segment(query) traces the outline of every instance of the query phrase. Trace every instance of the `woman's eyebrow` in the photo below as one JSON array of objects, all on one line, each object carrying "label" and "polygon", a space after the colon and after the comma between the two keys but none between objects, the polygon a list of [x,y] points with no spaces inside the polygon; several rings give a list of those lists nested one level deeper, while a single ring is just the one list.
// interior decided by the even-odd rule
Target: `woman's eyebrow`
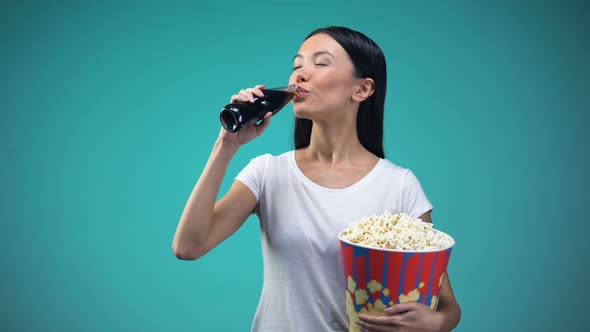
[{"label": "woman's eyebrow", "polygon": [[[332,57],[332,58],[336,58],[330,52],[326,51],[319,51],[312,54],[313,57],[316,57],[320,55],[328,55]],[[293,57],[293,61],[294,60],[298,58],[303,58],[304,56],[300,54],[297,54]]]}]

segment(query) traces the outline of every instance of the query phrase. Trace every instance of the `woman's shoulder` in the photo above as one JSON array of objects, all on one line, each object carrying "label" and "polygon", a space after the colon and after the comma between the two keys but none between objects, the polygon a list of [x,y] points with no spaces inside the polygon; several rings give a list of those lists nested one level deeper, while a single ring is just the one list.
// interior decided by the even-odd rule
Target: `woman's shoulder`
[{"label": "woman's shoulder", "polygon": [[382,159],[381,162],[385,165],[383,167],[390,176],[396,177],[402,180],[402,182],[407,183],[417,182],[418,180],[415,174],[411,168],[399,165],[391,161],[386,159]]},{"label": "woman's shoulder", "polygon": [[404,174],[411,170],[410,169],[395,163],[392,161],[388,159],[384,158],[382,158],[380,162],[386,170],[392,172],[402,174]]},{"label": "woman's shoulder", "polygon": [[258,164],[267,165],[278,165],[282,164],[287,163],[293,158],[294,151],[291,150],[280,154],[265,153],[254,157],[251,161]]}]

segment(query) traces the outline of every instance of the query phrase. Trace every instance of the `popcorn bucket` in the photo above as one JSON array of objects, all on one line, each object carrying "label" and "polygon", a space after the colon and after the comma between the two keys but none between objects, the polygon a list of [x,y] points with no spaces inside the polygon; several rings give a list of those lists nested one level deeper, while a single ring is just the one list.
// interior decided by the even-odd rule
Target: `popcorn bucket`
[{"label": "popcorn bucket", "polygon": [[439,250],[432,250],[416,251],[375,248],[353,243],[343,239],[340,231],[339,236],[344,275],[347,313],[349,318],[350,331],[359,331],[359,327],[355,322],[359,314],[384,315],[385,309],[398,303],[413,302],[420,302],[434,310],[436,309],[442,284],[444,280],[454,241],[450,236],[451,244],[446,248]]}]

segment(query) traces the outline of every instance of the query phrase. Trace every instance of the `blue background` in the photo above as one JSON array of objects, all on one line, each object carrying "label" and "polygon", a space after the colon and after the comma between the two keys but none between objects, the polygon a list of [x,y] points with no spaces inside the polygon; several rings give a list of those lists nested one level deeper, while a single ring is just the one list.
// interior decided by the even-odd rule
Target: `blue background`
[{"label": "blue background", "polygon": [[[436,227],[453,235],[457,243],[448,269],[464,315],[457,331],[553,331],[566,326],[575,331],[590,323],[586,311],[589,296],[585,282],[588,263],[586,211],[588,196],[589,62],[589,7],[586,1],[317,1],[159,1],[2,1],[0,7],[0,247],[2,254],[0,331],[249,331],[262,285],[262,265],[257,220],[252,216],[238,232],[199,261],[177,261],[170,248],[181,211],[204,166],[220,128],[218,112],[233,93],[261,82],[269,86],[285,85],[291,70],[291,60],[308,32],[327,25],[345,25],[366,33],[382,47],[389,61],[385,143],[387,157],[395,163],[413,169],[435,207],[433,218]],[[290,105],[275,117],[266,134],[241,149],[231,164],[220,193],[227,191],[235,175],[252,158],[263,153],[279,154],[292,148],[293,115]]]}]

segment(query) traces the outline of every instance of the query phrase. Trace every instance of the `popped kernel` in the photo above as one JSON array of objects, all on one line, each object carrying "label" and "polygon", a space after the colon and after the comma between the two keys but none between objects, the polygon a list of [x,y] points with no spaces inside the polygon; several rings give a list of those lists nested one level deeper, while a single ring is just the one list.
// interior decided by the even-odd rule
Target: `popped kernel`
[{"label": "popped kernel", "polygon": [[356,283],[353,278],[349,275],[347,279],[348,283],[348,289],[351,293],[355,291],[356,287]]},{"label": "popped kernel", "polygon": [[372,279],[367,285],[368,290],[369,288],[370,293],[375,293],[381,290],[382,289],[382,285],[378,282],[376,280]]},{"label": "popped kernel", "polygon": [[382,299],[377,299],[375,302],[375,306],[374,304],[375,309],[379,310],[379,311],[383,312],[387,307],[381,300]]},{"label": "popped kernel", "polygon": [[364,289],[359,289],[354,292],[355,296],[355,301],[357,305],[360,305],[366,303],[369,297],[367,291]]},{"label": "popped kernel", "polygon": [[452,239],[447,235],[441,232],[436,231],[431,223],[425,222],[418,218],[413,218],[406,214],[392,214],[387,210],[382,214],[363,218],[350,224],[341,234],[342,238],[352,243],[383,249],[410,250],[415,250],[419,251],[428,250],[439,250],[449,247],[452,243]]},{"label": "popped kernel", "polygon": [[401,294],[399,296],[399,303],[415,302],[418,301],[419,297],[420,297],[420,293],[418,289],[414,289],[414,290],[409,291],[407,295]]},{"label": "popped kernel", "polygon": [[438,297],[435,295],[433,295],[431,300],[430,309],[435,310],[437,306],[438,301]]}]

